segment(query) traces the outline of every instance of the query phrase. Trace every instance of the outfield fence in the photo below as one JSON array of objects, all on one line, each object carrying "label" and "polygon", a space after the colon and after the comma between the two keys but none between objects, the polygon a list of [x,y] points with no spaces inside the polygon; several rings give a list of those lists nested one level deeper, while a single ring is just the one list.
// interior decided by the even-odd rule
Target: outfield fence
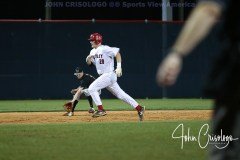
[{"label": "outfield fence", "polygon": [[[103,36],[103,43],[112,46],[119,47],[123,60],[122,64],[123,70],[123,76],[117,80],[124,90],[135,98],[146,98],[179,97],[196,97],[194,98],[204,97],[201,91],[206,76],[212,63],[212,58],[219,52],[219,43],[215,35],[217,34],[220,27],[217,26],[212,34],[208,36],[206,40],[195,49],[193,54],[184,60],[183,71],[176,85],[170,88],[159,88],[155,82],[155,74],[159,63],[166,54],[179,32],[183,24],[181,21],[172,22],[168,22],[145,20],[78,20],[11,20],[0,20],[0,58],[0,99],[63,99],[71,97],[70,90],[78,85],[76,79],[73,75],[75,67],[82,66],[85,72],[92,74],[97,77],[95,68],[88,67],[85,63],[85,59],[91,48],[87,39],[92,32],[100,32]],[[102,98],[114,98],[111,94],[106,91],[102,91]]]}]

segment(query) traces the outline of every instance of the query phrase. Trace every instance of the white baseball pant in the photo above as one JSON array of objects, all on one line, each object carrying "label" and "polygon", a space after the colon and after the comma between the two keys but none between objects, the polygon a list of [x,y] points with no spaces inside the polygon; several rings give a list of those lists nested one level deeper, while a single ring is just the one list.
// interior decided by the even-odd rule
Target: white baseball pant
[{"label": "white baseball pant", "polygon": [[100,90],[104,88],[106,88],[114,95],[119,99],[123,100],[125,102],[130,105],[134,108],[136,108],[138,105],[138,103],[131,97],[121,89],[117,82],[117,78],[116,73],[112,72],[110,73],[105,73],[103,74],[99,77],[89,86],[88,91],[90,94],[94,102],[97,106],[102,105],[102,102],[98,93],[98,90]]},{"label": "white baseball pant", "polygon": [[[84,94],[86,96],[90,96],[90,94],[88,90],[89,89],[83,89],[81,86],[78,90],[73,96],[72,102],[75,102],[73,101],[78,100],[79,101],[82,94]],[[97,91],[99,95],[101,94],[101,90],[99,90]]]}]

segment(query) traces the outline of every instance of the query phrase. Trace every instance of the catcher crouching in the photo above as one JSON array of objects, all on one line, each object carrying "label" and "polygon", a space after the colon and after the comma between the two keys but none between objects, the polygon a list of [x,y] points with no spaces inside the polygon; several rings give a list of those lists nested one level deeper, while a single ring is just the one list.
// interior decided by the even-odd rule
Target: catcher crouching
[{"label": "catcher crouching", "polygon": [[[88,88],[90,85],[95,79],[92,75],[88,74],[85,74],[81,68],[80,67],[76,67],[74,75],[76,76],[80,83],[80,86],[78,88],[70,90],[73,95],[73,99],[70,101],[64,104],[63,107],[64,109],[67,113],[64,114],[64,116],[72,116],[74,115],[74,111],[77,104],[80,99],[81,95],[84,94],[88,100],[90,108],[89,108],[88,112],[90,113],[94,113],[95,111],[94,107],[93,106],[93,102],[92,98],[88,92]],[[101,92],[102,91],[99,91],[99,95]]]}]

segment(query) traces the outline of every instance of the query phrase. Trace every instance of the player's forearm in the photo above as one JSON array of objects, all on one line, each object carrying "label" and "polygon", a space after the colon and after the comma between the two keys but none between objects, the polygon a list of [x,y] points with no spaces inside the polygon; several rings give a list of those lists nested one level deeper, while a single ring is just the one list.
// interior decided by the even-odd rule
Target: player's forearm
[{"label": "player's forearm", "polygon": [[222,9],[220,5],[214,2],[200,2],[196,9],[195,9],[190,17],[186,23],[178,38],[176,42],[173,46],[172,49],[176,52],[182,56],[184,56],[191,52],[194,47],[207,35],[216,22],[221,13]]},{"label": "player's forearm", "polygon": [[121,63],[122,61],[121,54],[119,53],[117,53],[116,58],[117,63]]}]

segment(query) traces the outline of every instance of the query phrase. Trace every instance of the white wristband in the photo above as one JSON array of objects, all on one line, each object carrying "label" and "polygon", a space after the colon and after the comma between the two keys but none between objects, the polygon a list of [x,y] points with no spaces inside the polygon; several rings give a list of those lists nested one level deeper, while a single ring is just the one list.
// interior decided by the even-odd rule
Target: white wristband
[{"label": "white wristband", "polygon": [[117,68],[121,68],[121,62],[117,62]]}]

